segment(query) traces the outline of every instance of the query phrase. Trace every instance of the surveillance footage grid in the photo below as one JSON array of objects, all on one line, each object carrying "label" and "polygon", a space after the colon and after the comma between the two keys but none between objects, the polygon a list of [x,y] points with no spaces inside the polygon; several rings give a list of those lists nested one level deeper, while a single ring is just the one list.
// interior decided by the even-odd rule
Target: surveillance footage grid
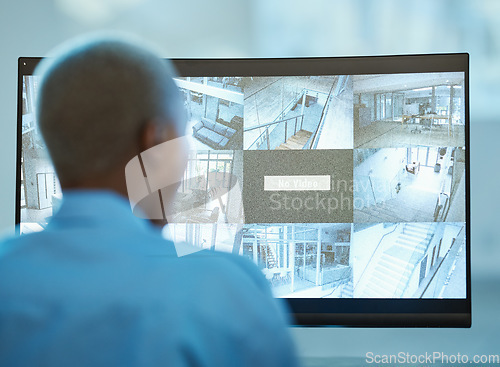
[{"label": "surveillance footage grid", "polygon": [[[262,77],[186,77],[177,79],[188,117],[187,132],[192,142],[184,180],[179,187],[174,207],[183,208],[172,216],[163,231],[166,238],[212,251],[232,252],[248,258],[260,268],[276,297],[295,298],[466,298],[465,169],[465,112],[464,73],[452,73]],[[62,200],[62,192],[36,124],[37,79],[33,76],[23,76],[21,175],[21,234],[43,230]],[[220,178],[217,188],[209,178],[215,174]],[[234,186],[239,190],[226,190],[219,185]]]}]

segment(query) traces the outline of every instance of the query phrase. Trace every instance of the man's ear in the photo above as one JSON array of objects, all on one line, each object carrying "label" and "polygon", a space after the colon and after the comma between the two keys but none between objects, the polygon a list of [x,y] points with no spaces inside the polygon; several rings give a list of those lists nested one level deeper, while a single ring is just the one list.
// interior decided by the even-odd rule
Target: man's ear
[{"label": "man's ear", "polygon": [[153,122],[148,121],[141,130],[138,143],[139,153],[143,152],[146,150],[151,148],[156,145],[156,141],[157,129],[156,124],[152,123]]},{"label": "man's ear", "polygon": [[154,120],[151,120],[146,123],[141,131],[139,138],[139,152],[143,152],[157,145],[167,141],[179,137],[174,127],[166,123]]}]

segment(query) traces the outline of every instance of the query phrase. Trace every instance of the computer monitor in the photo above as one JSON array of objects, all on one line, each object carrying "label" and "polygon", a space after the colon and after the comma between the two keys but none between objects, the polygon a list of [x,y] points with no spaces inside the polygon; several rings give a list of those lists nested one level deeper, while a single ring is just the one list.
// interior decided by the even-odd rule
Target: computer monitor
[{"label": "computer monitor", "polygon": [[[470,219],[468,54],[438,54],[428,55],[322,58],[264,59],[174,59],[180,77],[175,79],[181,91],[189,120],[187,130],[193,142],[185,177],[202,177],[201,182],[187,179],[180,186],[176,200],[180,206],[189,208],[189,216],[180,210],[170,216],[170,222],[164,231],[166,237],[205,249],[231,252],[249,258],[261,269],[276,297],[286,298],[298,324],[307,325],[380,326],[434,326],[469,327],[471,322],[470,253]],[[19,58],[16,222],[21,233],[43,230],[62,197],[56,175],[36,127],[36,108],[37,78],[32,72],[41,58]],[[214,195],[208,176],[217,175],[239,189],[240,197],[226,190]]]}]

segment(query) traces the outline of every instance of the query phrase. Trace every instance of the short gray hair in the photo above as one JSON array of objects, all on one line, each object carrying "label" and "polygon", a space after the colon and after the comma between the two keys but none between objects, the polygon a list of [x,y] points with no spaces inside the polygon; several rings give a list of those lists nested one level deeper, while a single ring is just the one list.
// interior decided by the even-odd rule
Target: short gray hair
[{"label": "short gray hair", "polygon": [[175,126],[179,135],[184,135],[186,120],[180,93],[174,81],[175,72],[170,62],[162,59],[153,51],[124,36],[94,36],[73,42],[56,52],[55,57],[44,59],[35,72],[41,76],[39,86],[37,116],[39,127],[58,175],[62,183],[74,182],[86,177],[101,174],[123,161],[127,154],[137,143],[137,137],[147,121],[157,120]]}]

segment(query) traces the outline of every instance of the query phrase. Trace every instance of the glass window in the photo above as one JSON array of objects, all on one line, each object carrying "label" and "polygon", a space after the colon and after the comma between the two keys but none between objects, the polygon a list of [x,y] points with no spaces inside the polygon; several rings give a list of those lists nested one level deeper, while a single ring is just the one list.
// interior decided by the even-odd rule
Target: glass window
[{"label": "glass window", "polygon": [[392,102],[392,93],[386,93],[385,96],[385,119],[391,120],[393,119]]},{"label": "glass window", "polygon": [[393,119],[396,120],[401,121],[402,116],[403,114],[404,94],[402,93],[394,93],[393,96],[393,108],[394,114]]},{"label": "glass window", "polygon": [[461,85],[457,85],[452,87],[453,88],[452,93],[453,97],[452,116],[452,124],[458,124],[463,125],[465,124],[464,117],[465,109],[463,108],[464,98],[464,90]]},{"label": "glass window", "polygon": [[[435,111],[438,115],[448,116],[450,111],[450,86],[437,86],[435,89],[435,96],[436,100]],[[448,120],[441,120],[438,122],[448,123]]]}]

